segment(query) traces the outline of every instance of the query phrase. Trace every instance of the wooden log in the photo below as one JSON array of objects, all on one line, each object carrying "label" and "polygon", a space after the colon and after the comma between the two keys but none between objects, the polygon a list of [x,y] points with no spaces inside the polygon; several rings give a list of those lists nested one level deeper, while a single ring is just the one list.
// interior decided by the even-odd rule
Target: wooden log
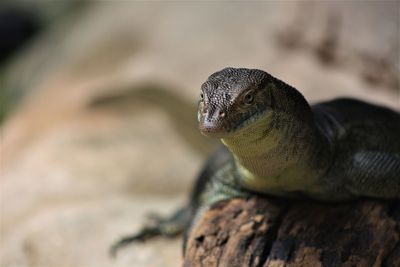
[{"label": "wooden log", "polygon": [[209,267],[239,267],[249,266],[253,267],[286,266],[322,266],[326,267],[347,266],[400,266],[400,201],[359,200],[351,203],[331,204],[318,203],[310,201],[293,201],[255,197],[249,200],[239,199],[218,203],[205,213],[189,236],[184,261],[184,267],[196,267],[200,266]]}]

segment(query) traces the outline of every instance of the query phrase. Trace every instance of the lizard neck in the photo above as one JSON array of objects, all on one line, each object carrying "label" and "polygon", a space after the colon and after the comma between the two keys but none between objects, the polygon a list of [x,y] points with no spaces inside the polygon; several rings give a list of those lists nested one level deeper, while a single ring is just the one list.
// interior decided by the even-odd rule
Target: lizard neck
[{"label": "lizard neck", "polygon": [[327,170],[330,162],[331,154],[329,142],[319,131],[314,124],[311,113],[310,120],[302,120],[283,112],[277,112],[269,111],[260,120],[230,136],[222,139],[222,141],[229,149],[233,153],[240,176],[240,182],[245,188],[263,193],[270,193],[280,195],[295,191],[315,192],[319,192],[318,177]]}]

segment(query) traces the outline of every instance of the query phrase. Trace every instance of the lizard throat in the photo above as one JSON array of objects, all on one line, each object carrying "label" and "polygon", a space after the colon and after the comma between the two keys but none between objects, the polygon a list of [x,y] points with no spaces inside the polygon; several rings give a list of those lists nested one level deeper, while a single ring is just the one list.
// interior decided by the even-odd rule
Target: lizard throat
[{"label": "lizard throat", "polygon": [[247,120],[239,126],[230,134],[225,137],[221,139],[222,143],[228,147],[235,156],[253,156],[261,154],[268,150],[272,149],[277,146],[281,135],[278,130],[274,129],[272,121],[273,119],[273,112],[267,112],[252,121]]},{"label": "lizard throat", "polygon": [[270,193],[284,196],[286,191],[303,191],[306,186],[308,191],[318,191],[316,183],[318,177],[325,169],[328,164],[329,158],[329,151],[315,127],[297,121],[287,114],[271,112],[249,125],[237,131],[234,135],[220,139],[234,155],[237,168],[241,178],[239,182],[245,188],[263,193]]}]

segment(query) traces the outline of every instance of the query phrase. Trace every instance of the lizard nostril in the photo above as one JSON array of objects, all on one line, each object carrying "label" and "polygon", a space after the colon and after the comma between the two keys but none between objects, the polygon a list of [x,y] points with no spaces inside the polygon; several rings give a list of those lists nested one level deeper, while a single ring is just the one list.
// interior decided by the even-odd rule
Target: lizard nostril
[{"label": "lizard nostril", "polygon": [[223,111],[219,112],[219,117],[224,118],[226,114],[224,113],[226,112],[221,112]]}]

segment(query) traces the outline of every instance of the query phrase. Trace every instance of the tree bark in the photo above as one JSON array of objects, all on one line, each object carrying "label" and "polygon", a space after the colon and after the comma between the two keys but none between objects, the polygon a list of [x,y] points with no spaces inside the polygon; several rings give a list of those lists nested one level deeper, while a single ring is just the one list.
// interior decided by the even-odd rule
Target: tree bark
[{"label": "tree bark", "polygon": [[239,199],[218,203],[205,213],[189,236],[184,261],[184,267],[195,267],[199,266],[210,267],[216,266],[220,267],[253,266],[263,267],[272,266],[328,266],[400,266],[400,201],[359,200],[351,203],[336,204],[326,204],[307,201],[293,201],[255,197],[249,200]]}]

